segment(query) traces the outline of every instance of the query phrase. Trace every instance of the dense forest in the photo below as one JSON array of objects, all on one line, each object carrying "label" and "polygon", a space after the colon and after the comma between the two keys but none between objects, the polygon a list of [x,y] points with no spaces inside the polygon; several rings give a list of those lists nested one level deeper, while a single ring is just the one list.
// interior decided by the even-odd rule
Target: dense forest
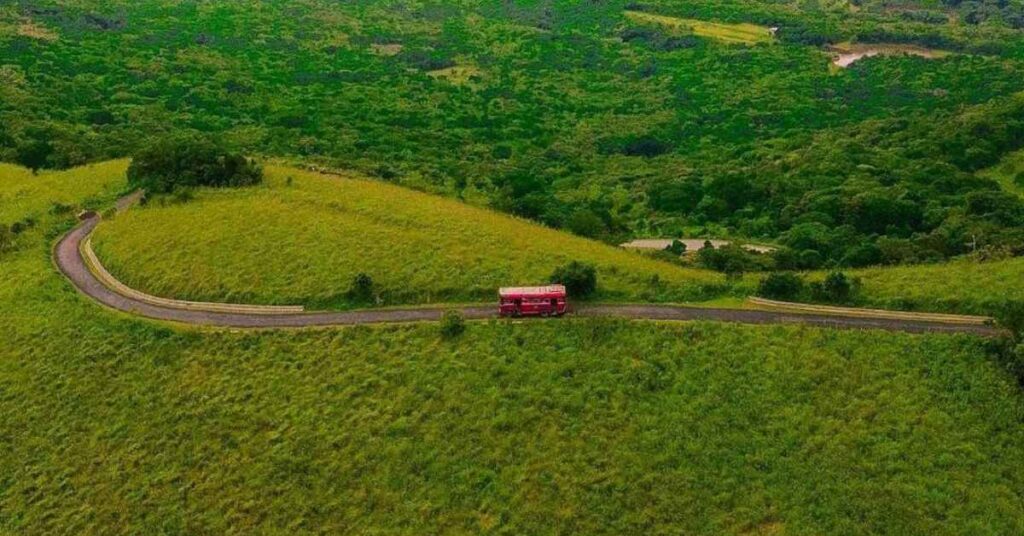
[{"label": "dense forest", "polygon": [[[365,170],[384,180],[484,204],[593,238],[615,241],[634,236],[716,236],[776,243],[776,267],[806,268],[923,262],[967,254],[1006,256],[1024,254],[1024,200],[978,172],[1024,146],[1024,8],[1020,2],[769,0],[527,1],[259,2],[20,0],[0,6],[0,159],[37,168],[58,168],[134,154],[168,134],[211,133],[239,152]],[[841,68],[833,64],[833,46],[843,43],[912,45],[942,52],[934,57],[878,55]],[[737,23],[761,36],[746,44],[713,32]],[[692,21],[719,24],[701,33]]]}]

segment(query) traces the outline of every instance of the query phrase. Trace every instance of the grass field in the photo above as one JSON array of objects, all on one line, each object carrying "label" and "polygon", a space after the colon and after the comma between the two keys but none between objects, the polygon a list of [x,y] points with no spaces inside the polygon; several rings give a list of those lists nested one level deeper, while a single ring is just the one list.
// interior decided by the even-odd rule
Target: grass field
[{"label": "grass field", "polygon": [[[73,223],[72,215],[43,212],[38,225],[26,232],[24,246],[0,258],[0,522],[0,534],[206,533],[584,534],[799,534],[1020,533],[1024,528],[1024,428],[1024,396],[1012,379],[988,357],[985,342],[964,336],[925,336],[803,328],[581,320],[471,323],[463,337],[445,342],[434,325],[265,332],[183,330],[110,313],[81,297],[55,271],[49,257],[53,237]],[[20,205],[31,211],[53,202],[44,189],[38,198]],[[294,190],[306,181],[319,185],[324,179],[296,174]],[[365,210],[348,197],[349,211]],[[85,189],[81,195],[114,198]]]},{"label": "grass field", "polygon": [[671,29],[691,32],[695,35],[728,43],[753,44],[772,42],[773,38],[768,28],[748,23],[718,23],[653,14],[639,11],[625,11],[626,17],[633,22],[660,25]]},{"label": "grass field", "polygon": [[270,165],[266,185],[246,190],[201,192],[195,200],[185,204],[134,209],[100,226],[93,241],[97,254],[111,272],[127,284],[155,295],[203,301],[273,304],[299,304],[314,307],[345,307],[351,282],[360,271],[373,277],[387,304],[493,299],[499,286],[546,283],[555,267],[575,258],[598,265],[602,299],[636,299],[689,300],[709,298],[723,293],[727,287],[721,274],[679,267],[479,208],[377,182],[323,175]]},{"label": "grass field", "polygon": [[1012,301],[1024,303],[1024,257],[1006,260],[982,263],[965,260],[941,264],[862,269],[850,273],[862,279],[863,285],[861,300],[863,305],[895,309],[965,313],[987,315],[995,314],[1002,305]]},{"label": "grass field", "polygon": [[26,217],[38,217],[56,204],[71,205],[91,205],[91,208],[102,208],[97,201],[96,197],[124,187],[126,181],[124,174],[129,162],[124,159],[86,166],[63,172],[43,172],[36,176],[26,169],[16,166],[0,163],[0,222],[9,224]]}]

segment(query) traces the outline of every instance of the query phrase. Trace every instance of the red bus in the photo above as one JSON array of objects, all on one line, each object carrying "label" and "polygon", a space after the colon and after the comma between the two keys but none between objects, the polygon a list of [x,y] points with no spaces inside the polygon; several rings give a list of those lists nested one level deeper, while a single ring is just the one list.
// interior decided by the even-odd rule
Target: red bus
[{"label": "red bus", "polygon": [[498,313],[502,316],[559,316],[567,313],[568,305],[566,299],[566,289],[562,284],[538,287],[511,287],[499,289],[500,304]]}]

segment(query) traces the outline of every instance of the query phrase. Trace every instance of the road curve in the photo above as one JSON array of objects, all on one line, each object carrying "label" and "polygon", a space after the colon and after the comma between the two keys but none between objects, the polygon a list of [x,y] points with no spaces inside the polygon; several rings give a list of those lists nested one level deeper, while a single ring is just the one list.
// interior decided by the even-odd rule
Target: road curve
[{"label": "road curve", "polygon": [[[201,326],[241,328],[292,328],[414,322],[439,320],[442,314],[453,307],[438,306],[415,308],[279,314],[256,314],[186,310],[145,303],[118,293],[104,285],[89,269],[81,253],[81,245],[100,221],[99,216],[94,215],[84,220],[61,239],[54,249],[54,261],[58,268],[81,293],[108,308],[151,319]],[[799,324],[842,329],[876,329],[917,333],[966,333],[984,336],[999,336],[1003,331],[991,326],[906,320],[878,319],[752,310],[688,307],[669,305],[604,305],[581,305],[573,311],[573,315],[593,317],[603,316],[636,319],[686,321],[703,320],[758,324]],[[497,306],[482,306],[454,307],[469,319],[497,318]],[[128,206],[123,199],[118,208]]]}]

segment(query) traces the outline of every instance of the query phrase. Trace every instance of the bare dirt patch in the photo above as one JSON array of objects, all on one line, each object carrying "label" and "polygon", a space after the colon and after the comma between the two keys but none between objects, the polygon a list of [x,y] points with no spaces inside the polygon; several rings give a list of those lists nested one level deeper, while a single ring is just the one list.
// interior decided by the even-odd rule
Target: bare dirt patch
[{"label": "bare dirt patch", "polygon": [[890,55],[888,56],[911,55],[931,59],[939,59],[949,56],[950,52],[911,45],[899,44],[857,44],[843,43],[828,47],[833,56],[833,63],[836,67],[845,68],[862,59],[877,56]]},{"label": "bare dirt patch", "polygon": [[402,52],[403,48],[403,44],[394,43],[389,44],[371,44],[370,47],[371,52],[377,55],[389,57],[394,56]]}]

